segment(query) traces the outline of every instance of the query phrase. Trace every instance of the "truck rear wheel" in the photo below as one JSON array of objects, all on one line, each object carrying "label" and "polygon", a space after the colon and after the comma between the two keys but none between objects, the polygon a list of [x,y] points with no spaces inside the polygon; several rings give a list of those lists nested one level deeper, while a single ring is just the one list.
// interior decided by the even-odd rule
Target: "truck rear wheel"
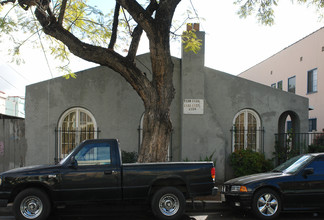
[{"label": "truck rear wheel", "polygon": [[172,220],[180,218],[184,213],[185,211],[185,199],[183,193],[176,188],[174,187],[166,187],[160,189],[154,194],[151,202],[151,206],[153,214],[158,218],[162,220]]},{"label": "truck rear wheel", "polygon": [[14,201],[13,206],[13,211],[15,216],[17,220],[46,220],[50,212],[51,206],[50,200],[49,199],[46,193],[41,190],[34,188],[31,188],[24,190],[18,194]]}]

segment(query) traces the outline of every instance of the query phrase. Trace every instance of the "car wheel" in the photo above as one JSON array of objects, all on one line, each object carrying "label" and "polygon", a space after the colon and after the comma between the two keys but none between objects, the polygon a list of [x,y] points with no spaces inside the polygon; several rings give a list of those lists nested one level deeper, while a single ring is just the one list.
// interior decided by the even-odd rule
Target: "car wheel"
[{"label": "car wheel", "polygon": [[279,194],[275,191],[271,189],[266,188],[260,190],[256,192],[253,198],[252,207],[252,209],[254,213],[258,218],[265,219],[273,219],[277,217],[280,213],[281,209],[281,200]]},{"label": "car wheel", "polygon": [[51,209],[51,204],[49,199],[47,195],[44,191],[34,188],[30,188],[20,192],[15,199],[13,205],[13,211],[15,216],[17,220],[43,220],[47,219]]},{"label": "car wheel", "polygon": [[185,209],[185,199],[183,193],[176,188],[174,187],[166,187],[158,190],[154,195],[151,202],[151,206],[153,214],[158,218],[162,220],[172,220],[180,218],[184,213]]}]

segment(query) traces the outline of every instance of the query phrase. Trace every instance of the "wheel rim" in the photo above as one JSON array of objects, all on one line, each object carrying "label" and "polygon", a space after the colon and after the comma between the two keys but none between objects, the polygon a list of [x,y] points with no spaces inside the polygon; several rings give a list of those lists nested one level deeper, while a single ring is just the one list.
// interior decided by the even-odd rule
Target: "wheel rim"
[{"label": "wheel rim", "polygon": [[23,216],[28,219],[34,219],[40,216],[42,212],[43,208],[43,204],[40,198],[39,198],[35,196],[28,196],[22,201],[20,207],[20,211]]},{"label": "wheel rim", "polygon": [[264,194],[258,198],[257,207],[259,211],[263,216],[268,216],[266,217],[272,216],[277,212],[278,208],[278,201],[276,197],[272,194],[266,193],[268,194]]},{"label": "wheel rim", "polygon": [[175,215],[178,211],[180,207],[179,199],[174,195],[172,194],[166,194],[160,199],[159,204],[159,208],[162,213],[166,216],[171,216]]}]

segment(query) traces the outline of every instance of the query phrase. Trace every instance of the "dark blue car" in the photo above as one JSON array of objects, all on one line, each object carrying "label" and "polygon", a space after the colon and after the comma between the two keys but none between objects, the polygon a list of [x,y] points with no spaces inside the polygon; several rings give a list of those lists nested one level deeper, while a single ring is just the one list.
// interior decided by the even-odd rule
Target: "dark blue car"
[{"label": "dark blue car", "polygon": [[324,209],[324,153],[308,154],[295,157],[287,161],[270,172],[240,177],[228,181],[223,184],[221,195],[222,201],[232,206],[251,209],[256,216],[262,219],[271,219],[275,218],[283,211],[320,211]]}]

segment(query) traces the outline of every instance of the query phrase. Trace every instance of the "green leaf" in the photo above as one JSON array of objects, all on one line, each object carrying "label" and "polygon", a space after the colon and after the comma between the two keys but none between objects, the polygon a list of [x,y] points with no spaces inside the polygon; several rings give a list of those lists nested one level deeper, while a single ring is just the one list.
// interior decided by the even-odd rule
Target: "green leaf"
[{"label": "green leaf", "polygon": [[197,38],[197,35],[195,34],[195,30],[191,30],[189,31],[185,31],[182,36],[182,42],[184,45],[184,51],[187,52],[191,51],[195,53],[197,53],[201,48],[202,44],[202,40]]},{"label": "green leaf", "polygon": [[245,18],[255,13],[256,13],[256,16],[259,23],[270,26],[274,24],[274,12],[273,7],[278,5],[277,4],[277,0],[244,0],[246,1],[240,0],[234,0],[234,4],[239,6],[239,9],[237,13],[238,14],[240,18]]},{"label": "green leaf", "polygon": [[64,65],[66,66],[61,66],[57,67],[59,70],[65,73],[62,77],[66,79],[74,78],[75,80],[77,77],[77,75],[71,71],[71,69],[67,66],[69,65]]},{"label": "green leaf", "polygon": [[68,73],[62,76],[63,77],[66,79],[70,79],[71,77],[75,79],[77,78],[77,75],[74,73]]}]

